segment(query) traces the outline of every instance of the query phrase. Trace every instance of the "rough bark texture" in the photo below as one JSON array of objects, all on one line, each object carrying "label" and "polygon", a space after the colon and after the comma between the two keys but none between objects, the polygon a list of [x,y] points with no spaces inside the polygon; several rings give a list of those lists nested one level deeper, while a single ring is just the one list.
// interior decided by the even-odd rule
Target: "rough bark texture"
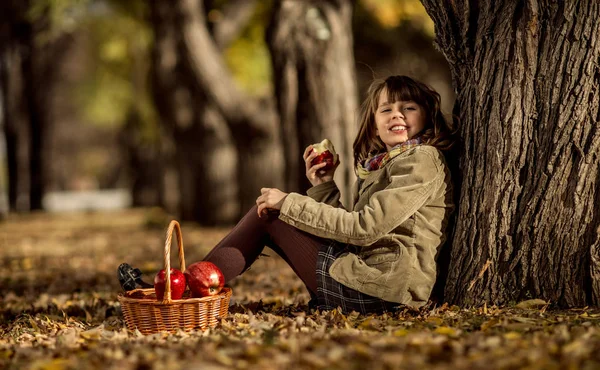
[{"label": "rough bark texture", "polygon": [[458,304],[505,303],[529,297],[538,297],[563,306],[577,306],[600,303],[600,213],[595,208],[600,202],[600,41],[600,3],[594,0],[542,1],[463,1],[421,0],[436,25],[436,42],[450,64],[457,95],[455,111],[460,116],[460,132],[464,142],[461,158],[462,183],[458,218],[452,248],[450,270],[445,292],[447,300]]},{"label": "rough bark texture", "polygon": [[302,155],[307,146],[328,137],[333,142],[340,156],[341,164],[336,173],[336,181],[345,195],[345,201],[349,195],[348,187],[352,173],[352,142],[356,133],[357,95],[351,23],[352,5],[350,1],[305,1],[281,0],[276,3],[267,37],[272,59],[275,86],[284,144],[284,153],[286,168],[286,190],[303,191],[309,187]]},{"label": "rough bark texture", "polygon": [[[4,60],[0,56],[0,161],[5,161],[7,157],[6,138],[5,126],[6,124],[6,117],[5,104],[6,102],[4,81],[6,77],[6,73]],[[9,211],[8,190],[8,172],[6,167],[0,165],[0,222],[7,217]]]}]

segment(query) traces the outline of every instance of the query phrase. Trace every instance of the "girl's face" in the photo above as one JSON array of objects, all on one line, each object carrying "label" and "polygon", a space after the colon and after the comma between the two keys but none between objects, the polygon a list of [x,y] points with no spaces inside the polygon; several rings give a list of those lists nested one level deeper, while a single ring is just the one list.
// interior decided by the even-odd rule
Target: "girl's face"
[{"label": "girl's face", "polygon": [[425,128],[426,120],[426,114],[421,106],[413,101],[402,101],[388,102],[388,96],[387,89],[383,89],[380,95],[377,109],[375,113],[376,133],[381,139],[386,146],[388,151],[395,146],[413,138]]}]

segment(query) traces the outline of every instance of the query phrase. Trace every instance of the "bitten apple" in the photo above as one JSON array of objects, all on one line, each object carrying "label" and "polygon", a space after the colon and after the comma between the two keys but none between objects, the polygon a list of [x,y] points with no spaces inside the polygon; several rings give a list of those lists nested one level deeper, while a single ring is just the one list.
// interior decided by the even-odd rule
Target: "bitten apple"
[{"label": "bitten apple", "polygon": [[[176,300],[181,299],[185,290],[186,284],[186,278],[182,272],[178,269],[170,268],[170,275],[171,299]],[[166,270],[164,269],[159,271],[156,275],[154,279],[154,287],[156,295],[158,300],[163,300],[166,287]]]},{"label": "bitten apple", "polygon": [[311,161],[311,165],[314,166],[323,162],[328,163],[320,170],[328,170],[334,167],[337,161],[337,156],[333,145],[330,140],[325,139],[321,142],[312,145],[318,156]]},{"label": "bitten apple", "polygon": [[200,297],[216,295],[222,290],[225,280],[221,270],[213,263],[206,261],[199,261],[188,266],[184,274],[193,297],[197,298]]}]

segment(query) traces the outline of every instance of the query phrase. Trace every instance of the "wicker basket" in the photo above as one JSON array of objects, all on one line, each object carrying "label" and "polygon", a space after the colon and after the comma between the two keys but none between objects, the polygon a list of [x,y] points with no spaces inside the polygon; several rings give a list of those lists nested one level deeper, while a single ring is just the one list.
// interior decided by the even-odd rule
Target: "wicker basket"
[{"label": "wicker basket", "polygon": [[188,289],[181,300],[172,300],[170,285],[170,250],[173,231],[177,231],[177,239],[179,250],[179,260],[181,272],[186,270],[181,230],[179,223],[171,220],[167,233],[164,254],[164,263],[166,275],[166,283],[163,301],[158,301],[154,289],[137,289],[119,294],[118,297],[128,329],[133,330],[137,329],[144,334],[150,334],[160,332],[175,332],[179,330],[188,331],[198,329],[203,330],[217,325],[219,319],[228,313],[229,303],[232,292],[230,288],[224,287],[218,295],[199,298],[192,298]]}]

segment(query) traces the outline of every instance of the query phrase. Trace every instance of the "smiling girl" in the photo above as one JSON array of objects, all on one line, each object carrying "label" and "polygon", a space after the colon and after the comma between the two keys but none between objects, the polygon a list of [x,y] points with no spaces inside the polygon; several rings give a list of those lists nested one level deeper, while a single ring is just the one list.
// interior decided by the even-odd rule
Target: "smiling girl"
[{"label": "smiling girl", "polygon": [[345,208],[340,201],[340,193],[332,177],[340,161],[332,168],[324,171],[325,163],[310,165],[316,154],[311,145],[305,149],[304,156],[307,177],[313,186],[304,194],[286,193],[274,188],[263,188],[254,208],[235,227],[205,258],[220,267],[229,281],[250,267],[266,245],[281,255],[305,284],[312,297],[311,304],[326,310],[340,307],[343,312],[382,313],[403,305],[419,307],[427,303],[436,279],[436,261],[439,250],[446,238],[446,228],[453,206],[450,172],[442,153],[453,145],[452,129],[441,113],[439,94],[424,84],[405,76],[393,76],[373,83],[362,106],[359,132],[354,143],[354,162],[358,179],[353,192],[353,203]]}]

